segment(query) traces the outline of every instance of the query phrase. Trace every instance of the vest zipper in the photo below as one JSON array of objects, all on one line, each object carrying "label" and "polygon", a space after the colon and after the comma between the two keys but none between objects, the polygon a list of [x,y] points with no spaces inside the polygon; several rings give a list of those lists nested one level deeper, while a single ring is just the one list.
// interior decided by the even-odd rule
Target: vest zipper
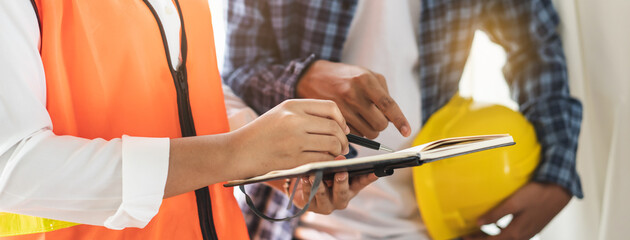
[{"label": "vest zipper", "polygon": [[192,116],[192,112],[190,106],[189,95],[186,66],[182,64],[178,70],[170,70],[173,77],[177,93],[178,113],[180,122],[180,126],[183,137],[196,136],[196,131],[194,125],[194,121]]},{"label": "vest zipper", "polygon": [[[182,137],[196,136],[196,132],[190,104],[188,87],[186,62],[187,58],[187,41],[183,17],[178,0],[174,0],[179,14],[181,25],[181,49],[182,61],[178,70],[173,69],[168,45],[163,26],[155,10],[147,0],[142,0],[151,11],[159,27],[166,55],[167,63],[174,81],[177,97],[178,113]],[[210,196],[208,187],[195,190],[199,221],[202,234],[204,240],[218,240],[218,238],[213,220],[212,208]]]}]

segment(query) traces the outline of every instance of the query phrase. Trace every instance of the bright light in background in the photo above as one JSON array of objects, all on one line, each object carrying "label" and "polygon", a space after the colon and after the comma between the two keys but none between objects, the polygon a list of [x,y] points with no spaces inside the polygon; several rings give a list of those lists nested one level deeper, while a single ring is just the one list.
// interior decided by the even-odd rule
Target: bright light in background
[{"label": "bright light in background", "polygon": [[467,97],[471,96],[477,101],[488,102],[503,105],[516,110],[518,105],[510,98],[509,89],[502,72],[502,68],[506,61],[506,53],[502,47],[492,42],[484,32],[480,31],[476,31],[472,46],[472,49],[464,71],[460,85],[460,95]]},{"label": "bright light in background", "polygon": [[224,0],[208,0],[211,9],[213,30],[214,32],[214,37],[217,59],[218,67],[220,72],[222,72],[223,65],[224,59],[224,49],[226,36],[225,29],[226,22],[224,4]]}]

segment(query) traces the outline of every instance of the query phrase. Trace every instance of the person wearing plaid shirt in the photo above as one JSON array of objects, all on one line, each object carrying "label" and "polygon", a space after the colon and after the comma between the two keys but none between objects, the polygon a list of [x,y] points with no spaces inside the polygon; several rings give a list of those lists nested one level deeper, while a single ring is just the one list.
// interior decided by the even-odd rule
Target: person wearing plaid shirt
[{"label": "person wearing plaid shirt", "polygon": [[[509,213],[514,214],[514,220],[501,234],[520,238],[528,238],[539,232],[568,202],[572,196],[583,198],[580,180],[576,170],[576,151],[582,116],[582,104],[570,95],[565,58],[558,30],[559,18],[550,0],[421,0],[418,45],[422,124],[456,94],[475,31],[479,29],[487,33],[491,40],[501,45],[507,53],[507,61],[503,70],[514,100],[519,104],[519,110],[534,125],[542,150],[541,161],[530,182],[493,210],[480,219],[480,224],[490,223]],[[357,5],[357,0],[228,0],[227,5],[227,43],[225,64],[223,74],[224,81],[257,112],[263,113],[286,99],[310,96],[300,95],[299,84],[304,84],[307,74],[318,63],[326,62],[333,63],[340,62],[344,45]],[[257,218],[245,206],[243,210],[252,239],[291,239],[297,221],[272,223]],[[292,212],[283,210],[289,200],[283,194],[261,185],[249,187],[257,206],[271,216],[281,217]],[[392,120],[404,136],[409,133],[404,121],[398,118]],[[369,137],[382,128],[359,129],[355,126],[354,131]]]}]

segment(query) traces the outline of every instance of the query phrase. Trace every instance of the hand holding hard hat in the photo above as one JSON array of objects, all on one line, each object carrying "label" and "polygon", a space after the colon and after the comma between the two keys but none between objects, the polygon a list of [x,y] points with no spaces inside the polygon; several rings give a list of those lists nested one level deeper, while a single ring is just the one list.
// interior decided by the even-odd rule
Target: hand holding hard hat
[{"label": "hand holding hard hat", "polygon": [[534,127],[519,113],[502,106],[476,103],[469,99],[456,95],[453,99],[429,119],[414,142],[415,145],[443,138],[469,135],[498,134],[508,133],[514,137],[516,145],[509,148],[496,149],[457,157],[415,168],[413,172],[415,189],[421,213],[430,235],[435,239],[451,239],[480,233],[480,224],[493,223],[505,215],[514,214],[514,219],[502,233],[494,237],[516,237],[515,239],[528,239],[540,231],[568,202],[571,196],[558,186],[530,182],[531,175],[538,165],[541,148],[537,141]]},{"label": "hand holding hard hat", "polygon": [[493,223],[507,214],[512,214],[513,218],[507,227],[501,230],[500,234],[493,236],[488,236],[485,234],[478,234],[464,237],[465,240],[492,239],[492,240],[505,239],[529,239],[542,230],[551,220],[571,199],[571,195],[563,188],[555,184],[548,184],[536,182],[529,182],[496,207],[479,218],[478,225]]}]

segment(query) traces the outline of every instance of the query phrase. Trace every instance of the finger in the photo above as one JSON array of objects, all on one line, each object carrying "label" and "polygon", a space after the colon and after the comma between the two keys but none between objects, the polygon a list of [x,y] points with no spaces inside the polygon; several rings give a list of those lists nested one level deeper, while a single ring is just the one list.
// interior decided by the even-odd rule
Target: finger
[{"label": "finger", "polygon": [[306,101],[312,101],[317,104],[310,104],[305,108],[303,109],[305,113],[319,117],[332,119],[337,122],[340,128],[347,134],[350,130],[347,125],[346,121],[340,110],[335,102],[328,100],[303,100]]},{"label": "finger", "polygon": [[368,122],[372,129],[373,130],[378,132],[382,131],[387,127],[389,122],[385,115],[380,111],[376,105],[367,100],[365,100],[364,106],[357,108],[360,115],[364,119]]},{"label": "finger", "polygon": [[[304,207],[309,199],[312,186],[310,182],[308,177],[302,177],[300,181],[301,181],[301,186],[298,187],[299,188],[301,187],[301,201],[299,201],[300,208],[304,208]],[[308,209],[317,209],[317,203],[313,201],[310,205]]]},{"label": "finger", "polygon": [[[303,147],[302,151],[309,152],[322,152],[330,154],[332,159],[337,156],[343,154],[344,148],[340,141],[338,137],[329,135],[309,134],[304,138],[303,143]],[[347,147],[347,141],[346,144]]]},{"label": "finger", "polygon": [[357,135],[366,137],[372,139],[376,138],[378,136],[379,132],[374,130],[366,120],[359,114],[355,111],[353,110],[347,109],[345,110],[344,111],[344,116],[346,116],[350,129],[356,129]]},{"label": "finger", "polygon": [[[330,193],[329,189],[323,184],[320,184],[317,190],[314,201],[317,203],[316,213],[326,214],[330,214],[334,209],[334,207],[331,200]],[[309,180],[312,185],[315,177],[310,175]]]},{"label": "finger", "polygon": [[345,209],[350,199],[353,195],[350,190],[348,178],[348,173],[346,172],[335,173],[334,180],[334,184],[332,189],[333,193],[333,204],[336,209]]},{"label": "finger", "polygon": [[334,180],[322,180],[322,182],[326,187],[330,188],[332,187],[334,182],[332,181]]},{"label": "finger", "polygon": [[487,239],[492,240],[498,240],[519,239],[529,239],[537,233],[530,230],[529,231],[527,226],[528,224],[524,217],[520,216],[515,216],[514,218],[506,228],[502,229],[498,235],[492,236],[487,237]]},{"label": "finger", "polygon": [[356,129],[351,125],[349,125],[350,129],[351,129],[351,133],[358,136],[365,136],[362,134]]},{"label": "finger", "polygon": [[482,216],[478,219],[477,224],[479,226],[491,223],[494,223],[504,216],[511,214],[517,214],[522,210],[522,206],[512,197],[508,197],[508,198],[496,207],[491,210]]},{"label": "finger", "polygon": [[372,87],[367,87],[366,90],[368,97],[380,110],[397,128],[402,135],[406,137],[410,135],[411,131],[410,126],[406,118],[398,105],[389,95],[386,90],[381,87],[376,77],[372,76],[373,80]]},{"label": "finger", "polygon": [[354,177],[353,177],[351,185],[350,183],[350,188],[351,192],[357,193],[358,192],[368,185],[377,180],[378,180],[378,178],[373,172],[369,174],[362,175]]},{"label": "finger", "polygon": [[355,129],[356,133],[355,134],[359,136],[365,137],[371,139],[378,137],[379,133],[379,132],[373,129],[365,119],[359,115],[357,114],[358,115],[353,115],[350,117],[348,117],[349,126],[351,129]]},{"label": "finger", "polygon": [[372,73],[377,79],[379,84],[385,89],[387,93],[389,93],[388,88],[385,77],[381,74],[373,72]]},{"label": "finger", "polygon": [[352,97],[346,100],[345,105],[349,106],[354,112],[358,112],[361,117],[366,121],[371,128],[372,131],[380,132],[386,128],[388,123],[389,122],[385,116],[365,95],[361,93],[354,93],[355,97]]},{"label": "finger", "polygon": [[327,135],[331,135],[337,138],[341,145],[342,153],[346,153],[349,149],[348,144],[348,140],[346,134],[343,130],[339,128],[338,124],[334,120],[313,116],[308,118],[309,123],[305,127],[307,133],[312,134]]}]

